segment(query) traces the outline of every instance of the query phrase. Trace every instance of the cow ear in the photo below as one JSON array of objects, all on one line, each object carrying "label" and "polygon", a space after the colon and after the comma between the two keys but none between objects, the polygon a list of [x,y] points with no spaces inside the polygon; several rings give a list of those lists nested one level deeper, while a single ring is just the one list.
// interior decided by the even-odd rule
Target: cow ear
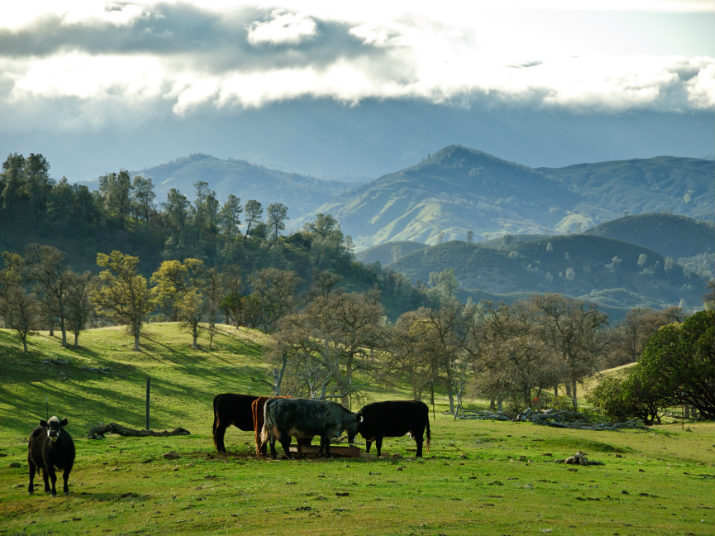
[{"label": "cow ear", "polygon": [[66,418],[64,418],[60,423],[61,426],[66,426],[68,423],[68,419]]},{"label": "cow ear", "polygon": [[48,425],[47,421],[43,420],[40,420],[40,426],[47,427]]}]

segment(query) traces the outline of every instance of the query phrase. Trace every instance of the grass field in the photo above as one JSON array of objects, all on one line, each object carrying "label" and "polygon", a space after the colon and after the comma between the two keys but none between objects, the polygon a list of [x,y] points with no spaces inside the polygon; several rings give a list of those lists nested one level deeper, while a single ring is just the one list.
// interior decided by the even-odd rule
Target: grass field
[{"label": "grass field", "polygon": [[[190,350],[190,336],[174,324],[149,324],[142,352],[131,352],[132,341],[123,329],[99,329],[82,334],[82,350],[62,350],[57,340],[41,333],[30,338],[30,355],[23,354],[14,334],[0,329],[0,534],[409,534],[424,535],[454,534],[712,535],[715,531],[715,424],[707,423],[668,424],[646,431],[598,432],[541,427],[530,423],[454,420],[439,405],[432,421],[432,447],[423,459],[414,459],[414,441],[406,437],[385,439],[382,458],[278,460],[254,459],[251,433],[230,429],[226,436],[227,455],[216,455],[211,439],[212,397],[223,391],[265,394],[267,387],[251,381],[270,370],[261,358],[266,338],[258,332],[223,327],[214,351]],[[77,461],[70,479],[70,495],[52,498],[41,492],[27,495],[27,436],[49,406],[50,415],[66,416],[77,447]],[[94,423],[114,421],[136,429],[144,426],[145,375],[152,377],[152,429],[183,427],[191,431],[190,437],[125,438],[109,434],[105,440],[86,440],[86,432]],[[577,467],[554,463],[579,450],[605,465]],[[405,397],[404,393],[384,393],[374,390],[369,398]],[[168,451],[178,452],[178,459],[164,459]]]}]

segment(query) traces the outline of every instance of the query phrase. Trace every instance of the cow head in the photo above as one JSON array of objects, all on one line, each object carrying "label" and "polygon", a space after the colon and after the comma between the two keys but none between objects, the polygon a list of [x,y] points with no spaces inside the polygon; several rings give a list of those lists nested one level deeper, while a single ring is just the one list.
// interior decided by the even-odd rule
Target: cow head
[{"label": "cow head", "polygon": [[348,441],[349,444],[352,445],[354,444],[354,440],[358,432],[359,426],[363,419],[362,415],[359,413],[354,415],[354,424],[347,427]]},{"label": "cow head", "polygon": [[62,420],[55,416],[53,416],[47,421],[41,420],[40,425],[47,428],[47,433],[48,437],[51,442],[56,442],[60,436],[61,427],[68,425],[68,419],[66,418]]}]

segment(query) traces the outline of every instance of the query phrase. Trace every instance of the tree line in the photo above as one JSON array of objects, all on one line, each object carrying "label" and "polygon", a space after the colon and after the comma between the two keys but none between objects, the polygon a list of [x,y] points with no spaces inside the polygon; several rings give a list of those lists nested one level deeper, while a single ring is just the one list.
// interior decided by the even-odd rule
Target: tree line
[{"label": "tree line", "polygon": [[[388,316],[394,318],[408,308],[424,303],[424,293],[404,277],[375,265],[368,266],[355,262],[351,237],[343,233],[338,222],[328,214],[318,214],[314,220],[295,232],[284,234],[289,209],[281,203],[271,203],[266,207],[254,198],[244,201],[231,194],[222,204],[205,181],[196,180],[193,202],[177,189],[170,189],[164,202],[158,202],[151,178],[132,176],[125,170],[106,174],[99,178],[97,190],[91,191],[85,184],[70,184],[65,177],[56,182],[49,177],[49,162],[41,155],[31,153],[28,157],[15,153],[7,157],[0,175],[0,220],[6,230],[0,237],[15,243],[16,235],[8,229],[24,229],[29,238],[24,241],[55,245],[71,256],[71,262],[95,273],[98,269],[94,257],[97,251],[108,253],[113,250],[128,252],[139,258],[138,270],[146,279],[165,260],[194,258],[203,261],[205,267],[225,271],[234,266],[245,276],[272,267],[295,272],[299,276],[304,290],[312,283],[314,273],[327,270],[340,274],[344,286],[365,291],[377,285]],[[21,253],[22,244],[15,251]]]},{"label": "tree line", "polygon": [[427,304],[401,314],[394,322],[387,319],[378,288],[367,292],[350,291],[341,285],[341,277],[330,270],[316,272],[309,287],[301,290],[303,282],[297,272],[271,267],[244,276],[236,265],[219,270],[198,259],[164,260],[148,279],[138,271],[139,258],[117,251],[96,254],[99,274],[73,272],[60,250],[52,246],[29,244],[22,254],[3,251],[4,266],[0,273],[0,314],[6,327],[16,330],[27,352],[27,334],[42,327],[61,331],[61,345],[67,346],[67,332],[74,333],[74,344],[78,346],[80,332],[88,326],[109,323],[126,325],[139,350],[143,323],[152,318],[181,322],[191,337],[191,344],[196,349],[200,332],[207,331],[210,349],[220,320],[236,326],[248,326],[268,332],[273,340],[266,358],[272,363],[271,377],[255,380],[269,384],[274,393],[338,399],[347,406],[369,385],[409,385],[413,399],[433,398],[436,388],[447,395],[451,413],[458,413],[468,392],[490,399],[496,410],[505,402],[512,408],[541,407],[565,400],[574,408],[578,406],[578,388],[583,379],[602,369],[640,359],[650,341],[684,318],[679,308],[661,310],[633,309],[618,326],[608,327],[607,316],[594,305],[555,294],[536,295],[513,304],[459,303],[456,297],[457,284],[453,271],[432,274],[425,290]]},{"label": "tree line", "polygon": [[127,246],[143,245],[149,260],[117,250],[96,254],[96,271],[75,272],[61,250],[49,245],[30,244],[21,252],[3,252],[3,268],[0,272],[0,314],[6,327],[16,330],[26,351],[28,332],[41,328],[60,331],[63,346],[70,332],[76,345],[83,328],[108,322],[128,325],[138,349],[142,325],[149,317],[181,321],[190,333],[195,347],[200,330],[208,330],[210,347],[219,317],[232,324],[260,328],[275,339],[269,356],[274,365],[269,382],[274,392],[338,398],[347,404],[364,389],[365,383],[408,382],[414,398],[433,396],[436,388],[447,393],[451,412],[457,412],[467,391],[490,398],[493,406],[529,407],[568,401],[576,407],[578,383],[597,370],[639,360],[648,341],[665,325],[684,320],[680,309],[633,309],[618,326],[609,327],[606,316],[593,305],[554,294],[540,295],[510,304],[460,304],[456,298],[457,282],[451,270],[431,275],[428,284],[416,287],[399,274],[354,262],[351,240],[331,215],[319,214],[301,230],[283,237],[288,208],[280,203],[270,204],[265,212],[260,202],[229,196],[222,205],[206,182],[196,181],[193,204],[175,188],[158,208],[151,180],[122,171],[101,176],[98,190],[49,178],[49,164],[42,155],[9,155],[0,177],[0,218],[58,232],[93,233],[97,243],[112,242],[116,236],[128,237]]}]

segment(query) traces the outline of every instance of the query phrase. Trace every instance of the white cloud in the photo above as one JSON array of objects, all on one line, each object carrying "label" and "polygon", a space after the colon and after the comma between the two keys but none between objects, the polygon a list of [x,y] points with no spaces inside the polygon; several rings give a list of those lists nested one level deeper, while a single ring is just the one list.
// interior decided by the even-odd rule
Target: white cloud
[{"label": "white cloud", "polygon": [[[40,24],[23,11],[1,27],[20,27],[0,36],[0,109],[43,108],[59,102],[72,102],[65,125],[78,125],[78,117],[92,116],[93,124],[117,120],[121,114],[101,111],[104,103],[123,109],[127,117],[160,104],[180,116],[204,107],[219,109],[258,107],[273,102],[309,96],[330,98],[353,105],[367,98],[417,97],[439,102],[465,97],[493,105],[560,107],[572,110],[614,113],[635,108],[668,111],[715,110],[715,59],[710,55],[616,53],[600,43],[613,38],[610,34],[590,43],[578,43],[578,29],[563,26],[559,18],[552,27],[571,30],[567,37],[545,31],[522,13],[532,2],[510,0],[487,10],[481,2],[459,8],[450,0],[435,9],[434,3],[385,3],[301,2],[300,13],[281,8],[258,8],[253,4],[218,0],[202,4],[201,9],[179,2],[129,2],[110,4],[76,1],[47,4],[40,13],[55,13],[66,27],[68,38],[59,27],[38,47],[31,32]],[[627,0],[625,4],[636,9],[676,10],[678,5],[701,11],[705,4],[697,0],[681,2]],[[543,4],[553,11],[575,9],[572,2],[553,0]],[[12,44],[13,56],[3,56],[2,42]],[[116,33],[102,34],[107,24],[117,29]],[[76,27],[95,29],[75,36]],[[614,2],[599,3],[616,11]],[[34,47],[23,55],[23,46]],[[597,6],[589,2],[577,6]]]},{"label": "white cloud", "polygon": [[274,10],[271,15],[271,19],[267,21],[257,21],[252,23],[249,30],[247,38],[248,42],[254,46],[266,44],[279,45],[296,45],[317,35],[317,24],[313,19],[304,14],[292,13],[280,10]]}]

